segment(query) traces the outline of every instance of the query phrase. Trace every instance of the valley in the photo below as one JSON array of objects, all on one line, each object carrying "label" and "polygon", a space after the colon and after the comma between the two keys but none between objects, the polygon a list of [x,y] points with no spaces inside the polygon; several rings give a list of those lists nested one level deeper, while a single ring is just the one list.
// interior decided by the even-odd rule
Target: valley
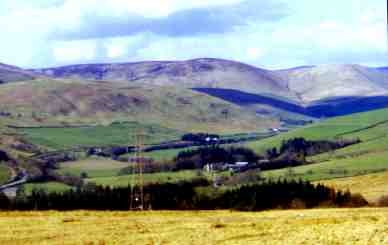
[{"label": "valley", "polygon": [[78,0],[0,0],[0,245],[229,245],[351,245],[388,245],[388,38],[387,1],[343,0],[339,1],[227,0],[204,1],[196,0],[128,1]]},{"label": "valley", "polygon": [[[232,61],[212,59],[199,59],[179,62],[148,62],[117,64],[95,64],[32,70],[24,70],[10,66],[0,66],[1,71],[13,78],[0,86],[0,129],[2,133],[0,147],[10,153],[19,162],[12,171],[26,170],[31,179],[24,189],[30,194],[34,187],[61,192],[74,188],[80,183],[117,187],[126,186],[137,178],[127,160],[135,157],[137,137],[140,133],[144,135],[142,156],[151,161],[152,171],[144,173],[144,183],[171,183],[203,177],[211,181],[223,178],[228,184],[243,180],[273,179],[304,180],[324,183],[347,177],[386,173],[388,166],[385,160],[388,156],[388,139],[385,131],[388,126],[387,97],[388,79],[385,70],[352,65],[340,65],[301,67],[288,70],[270,71]],[[250,149],[261,157],[274,147],[280,149],[282,142],[296,138],[317,141],[360,140],[355,144],[306,157],[305,163],[286,168],[263,171],[253,170],[245,177],[244,173],[237,173],[235,178],[228,170],[209,174],[200,169],[186,169],[174,170],[174,162],[180,153],[206,147],[201,143],[181,141],[182,135],[201,133],[219,134],[219,146],[224,148],[237,147]],[[10,176],[9,165],[2,164],[3,184]],[[321,93],[323,84],[339,87],[329,94]],[[97,156],[89,153],[90,149],[106,152]],[[303,84],[316,84],[307,90],[302,90]],[[356,81],[363,81],[356,87],[349,86]],[[111,153],[118,150],[122,152],[118,155]],[[356,187],[357,192],[366,193]]]}]

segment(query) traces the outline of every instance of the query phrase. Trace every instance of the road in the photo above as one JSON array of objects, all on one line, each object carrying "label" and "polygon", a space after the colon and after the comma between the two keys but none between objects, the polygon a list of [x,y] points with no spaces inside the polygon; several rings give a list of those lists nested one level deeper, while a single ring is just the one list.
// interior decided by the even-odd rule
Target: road
[{"label": "road", "polygon": [[26,171],[23,170],[20,174],[20,179],[15,181],[10,182],[0,186],[0,191],[2,191],[8,198],[16,197],[16,193],[18,189],[19,186],[26,183],[28,179],[28,175]]}]

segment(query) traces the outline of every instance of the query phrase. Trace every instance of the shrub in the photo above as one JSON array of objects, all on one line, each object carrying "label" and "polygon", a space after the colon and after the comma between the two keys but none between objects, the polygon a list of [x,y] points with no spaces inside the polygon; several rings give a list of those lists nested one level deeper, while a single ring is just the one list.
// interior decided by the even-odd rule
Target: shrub
[{"label": "shrub", "polygon": [[383,195],[385,196],[382,196],[378,199],[377,204],[379,207],[388,207],[388,195]]}]

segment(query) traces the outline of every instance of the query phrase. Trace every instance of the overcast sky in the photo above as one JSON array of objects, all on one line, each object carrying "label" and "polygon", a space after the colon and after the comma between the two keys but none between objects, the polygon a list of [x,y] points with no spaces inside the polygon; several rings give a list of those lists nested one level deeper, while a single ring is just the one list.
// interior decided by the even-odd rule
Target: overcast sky
[{"label": "overcast sky", "polygon": [[112,62],[129,62],[147,60],[179,60],[206,57],[231,59],[262,67],[275,69],[305,65],[336,63],[356,63],[373,66],[388,66],[388,59],[386,31],[386,0],[195,0],[0,0],[0,62],[26,67],[46,67],[79,63]]}]

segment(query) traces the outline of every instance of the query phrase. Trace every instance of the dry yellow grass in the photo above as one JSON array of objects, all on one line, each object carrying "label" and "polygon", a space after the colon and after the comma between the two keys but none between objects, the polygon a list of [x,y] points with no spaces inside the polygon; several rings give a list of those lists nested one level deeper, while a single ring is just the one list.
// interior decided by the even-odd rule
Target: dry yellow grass
[{"label": "dry yellow grass", "polygon": [[273,211],[253,213],[232,212],[228,211],[198,212],[92,212],[85,211],[73,212],[0,212],[0,244],[90,244],[118,244],[122,245],[129,244],[202,244],[272,244],[384,244],[388,244],[388,209],[380,209],[369,208],[365,209],[332,209],[281,211]]},{"label": "dry yellow grass", "polygon": [[384,172],[380,173],[366,175],[336,179],[329,180],[323,181],[318,182],[328,186],[333,187],[340,190],[349,190],[353,193],[359,193],[363,195],[368,201],[373,203],[377,201],[380,197],[384,195],[388,195],[388,172]]}]

